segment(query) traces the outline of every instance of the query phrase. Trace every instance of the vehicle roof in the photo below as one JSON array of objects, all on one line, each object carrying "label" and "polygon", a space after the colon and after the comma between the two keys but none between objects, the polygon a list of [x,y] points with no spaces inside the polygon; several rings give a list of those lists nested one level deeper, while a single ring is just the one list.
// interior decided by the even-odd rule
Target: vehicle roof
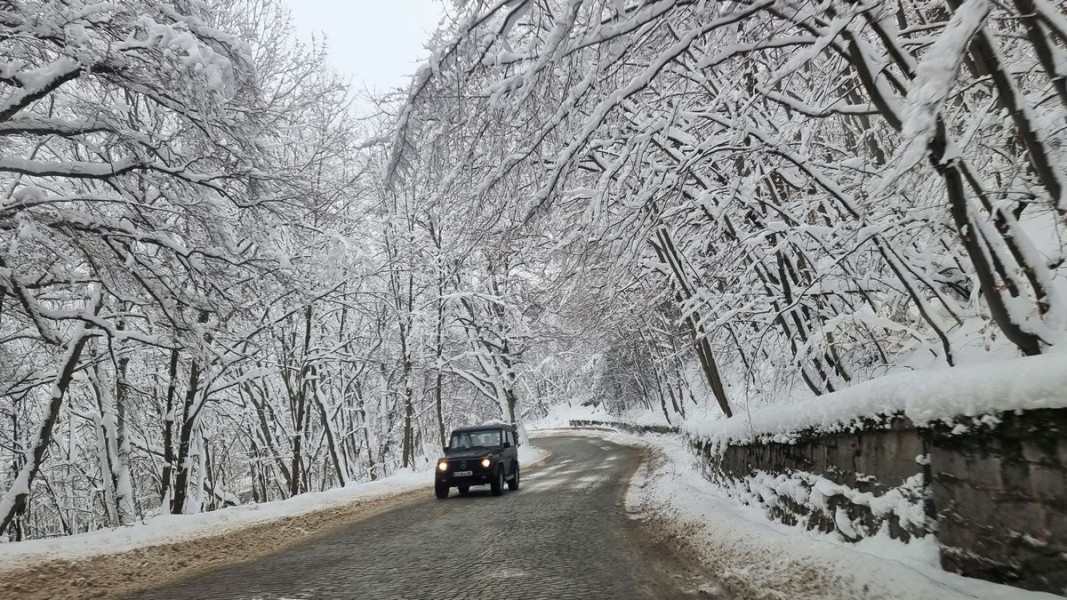
[{"label": "vehicle roof", "polygon": [[473,426],[458,427],[453,429],[453,433],[458,432],[480,431],[490,429],[507,429],[510,427],[505,424],[494,423],[494,424],[479,425]]}]

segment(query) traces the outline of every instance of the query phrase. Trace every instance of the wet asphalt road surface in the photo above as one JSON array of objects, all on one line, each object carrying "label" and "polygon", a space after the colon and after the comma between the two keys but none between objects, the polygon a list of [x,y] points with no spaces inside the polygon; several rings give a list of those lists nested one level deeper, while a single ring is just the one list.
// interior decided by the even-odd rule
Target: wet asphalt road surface
[{"label": "wet asphalt road surface", "polygon": [[636,450],[594,438],[561,436],[537,439],[536,444],[553,454],[543,465],[523,470],[520,490],[493,497],[486,486],[473,488],[469,496],[462,497],[453,489],[447,500],[434,499],[432,486],[427,485],[425,501],[409,504],[290,547],[274,555],[220,569],[133,596],[136,600],[159,599],[177,600],[448,599],[570,599],[694,598],[694,584],[671,572],[662,545],[653,548],[636,524],[626,518],[624,499],[627,482],[640,461]]}]

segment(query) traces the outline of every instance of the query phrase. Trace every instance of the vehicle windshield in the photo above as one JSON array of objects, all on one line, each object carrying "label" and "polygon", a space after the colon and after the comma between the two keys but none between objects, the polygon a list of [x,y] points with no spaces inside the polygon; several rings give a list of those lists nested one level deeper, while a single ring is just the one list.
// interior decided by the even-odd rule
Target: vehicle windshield
[{"label": "vehicle windshield", "polygon": [[498,429],[487,429],[485,430],[461,431],[453,432],[449,445],[449,449],[458,449],[478,447],[493,447],[502,445],[502,432]]}]

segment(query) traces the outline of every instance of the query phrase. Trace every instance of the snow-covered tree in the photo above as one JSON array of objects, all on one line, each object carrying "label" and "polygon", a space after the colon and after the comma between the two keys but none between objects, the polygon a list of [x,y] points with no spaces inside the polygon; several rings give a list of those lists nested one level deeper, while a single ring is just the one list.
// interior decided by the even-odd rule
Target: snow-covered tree
[{"label": "snow-covered tree", "polygon": [[[1065,109],[1061,65],[1067,41],[1062,12],[1049,3],[927,2],[617,2],[582,0],[573,2],[467,2],[457,7],[457,19],[427,69],[417,78],[399,124],[392,163],[398,178],[417,169],[418,146],[426,139],[452,139],[462,148],[473,134],[480,138],[452,167],[469,178],[471,216],[495,215],[503,238],[538,240],[557,234],[551,251],[578,263],[597,260],[617,291],[638,284],[659,293],[632,296],[646,316],[667,301],[679,327],[690,336],[691,356],[723,414],[739,401],[767,401],[796,393],[827,394],[901,364],[956,364],[976,345],[1035,355],[1063,341],[1063,188]],[[645,326],[674,342],[676,330]],[[648,338],[644,352],[652,354],[664,338]]]}]

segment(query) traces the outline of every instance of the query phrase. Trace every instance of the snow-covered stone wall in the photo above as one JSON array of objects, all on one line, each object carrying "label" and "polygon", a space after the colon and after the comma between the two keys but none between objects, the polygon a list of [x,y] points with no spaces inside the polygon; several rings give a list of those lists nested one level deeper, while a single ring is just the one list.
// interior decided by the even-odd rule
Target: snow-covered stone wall
[{"label": "snow-covered stone wall", "polygon": [[999,424],[954,435],[947,426],[931,430],[931,494],[937,510],[937,535],[941,550],[942,565],[946,570],[1032,589],[1067,595],[1067,408],[1001,414]]},{"label": "snow-covered stone wall", "polygon": [[705,441],[693,440],[694,449],[703,457],[704,474],[708,479],[721,485],[742,502],[764,506],[771,517],[790,524],[799,524],[829,533],[836,532],[851,542],[883,532],[893,538],[904,540],[927,535],[930,531],[927,521],[928,506],[923,505],[924,496],[926,441],[905,417],[884,421],[871,421],[866,429],[818,435],[802,431],[792,443],[769,441],[718,447]]},{"label": "snow-covered stone wall", "polygon": [[764,506],[770,518],[840,535],[849,542],[880,534],[902,540],[936,534],[945,570],[1035,590],[1067,594],[1067,408],[1011,412],[917,426],[904,415],[855,421],[848,431],[796,431],[783,438],[730,443],[693,438],[692,444],[702,463],[705,475],[742,502]]}]

